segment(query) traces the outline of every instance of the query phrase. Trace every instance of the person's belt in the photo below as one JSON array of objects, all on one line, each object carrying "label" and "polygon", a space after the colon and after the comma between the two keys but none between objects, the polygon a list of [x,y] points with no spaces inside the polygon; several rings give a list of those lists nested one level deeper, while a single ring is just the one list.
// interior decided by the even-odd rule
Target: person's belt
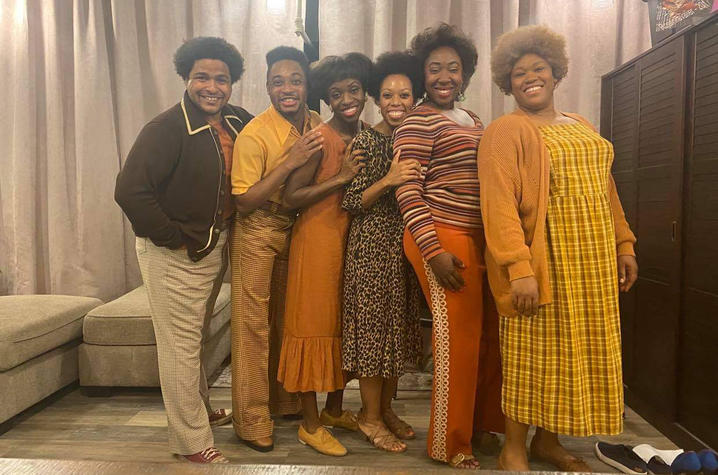
[{"label": "person's belt", "polygon": [[275,202],[271,201],[267,201],[263,203],[257,208],[276,214],[292,217],[296,217],[298,211],[291,209],[289,209]]}]

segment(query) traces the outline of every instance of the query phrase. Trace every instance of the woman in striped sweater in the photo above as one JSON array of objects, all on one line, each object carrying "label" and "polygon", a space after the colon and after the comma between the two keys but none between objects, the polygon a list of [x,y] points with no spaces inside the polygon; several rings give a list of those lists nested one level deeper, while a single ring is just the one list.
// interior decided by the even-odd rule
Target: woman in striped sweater
[{"label": "woman in striped sweater", "polygon": [[484,243],[479,202],[479,186],[476,155],[483,128],[478,116],[454,105],[461,99],[476,66],[477,56],[475,45],[455,27],[444,23],[417,35],[412,41],[412,51],[423,62],[426,94],[424,101],[409,114],[395,133],[394,150],[400,154],[400,160],[417,160],[420,164],[420,176],[398,187],[397,198],[405,223],[404,250],[419,278],[433,314],[434,376],[428,450],[430,457],[458,468],[479,469],[472,452],[472,434],[503,430],[503,418],[500,408],[501,375],[498,342],[498,317],[485,281]]}]

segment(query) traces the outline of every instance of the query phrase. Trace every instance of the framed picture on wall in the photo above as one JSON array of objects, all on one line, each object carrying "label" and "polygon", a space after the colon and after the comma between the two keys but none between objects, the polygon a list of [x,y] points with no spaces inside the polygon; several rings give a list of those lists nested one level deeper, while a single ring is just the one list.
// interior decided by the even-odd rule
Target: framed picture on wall
[{"label": "framed picture on wall", "polygon": [[688,26],[694,25],[711,14],[711,12],[718,9],[718,0],[647,0],[649,11],[652,45],[654,45],[678,31]]}]

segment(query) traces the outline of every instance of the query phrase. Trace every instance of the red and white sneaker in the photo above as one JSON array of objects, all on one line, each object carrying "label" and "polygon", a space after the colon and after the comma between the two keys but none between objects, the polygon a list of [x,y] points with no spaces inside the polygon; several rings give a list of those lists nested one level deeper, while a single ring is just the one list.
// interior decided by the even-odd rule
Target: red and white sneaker
[{"label": "red and white sneaker", "polygon": [[212,412],[208,414],[210,426],[219,426],[224,425],[230,422],[232,418],[232,409],[217,409]]},{"label": "red and white sneaker", "polygon": [[183,455],[179,454],[178,457],[182,460],[188,462],[202,464],[228,464],[229,460],[217,449],[214,447],[210,447],[198,453],[189,455]]}]

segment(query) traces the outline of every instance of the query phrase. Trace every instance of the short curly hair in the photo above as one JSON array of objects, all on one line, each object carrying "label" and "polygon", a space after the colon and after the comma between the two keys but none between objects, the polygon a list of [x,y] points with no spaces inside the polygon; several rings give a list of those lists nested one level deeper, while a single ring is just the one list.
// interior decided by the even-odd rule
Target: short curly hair
[{"label": "short curly hair", "polygon": [[174,57],[174,63],[176,71],[185,81],[189,79],[189,75],[197,60],[206,59],[216,59],[225,63],[229,68],[231,82],[234,83],[240,79],[244,71],[244,59],[235,46],[223,39],[218,37],[196,37],[184,42],[176,51]]},{"label": "short curly hair", "polygon": [[564,79],[568,71],[568,61],[565,38],[547,27],[539,25],[534,25],[517,28],[500,36],[492,53],[491,60],[492,80],[506,96],[511,94],[511,72],[516,62],[526,54],[535,54],[541,57],[551,66],[553,77],[558,80]]},{"label": "short curly hair", "polygon": [[297,48],[286,46],[278,46],[267,53],[265,57],[267,66],[267,75],[269,80],[269,73],[273,65],[277,62],[284,60],[288,60],[297,62],[303,71],[307,82],[309,78],[309,62],[305,54]]},{"label": "short curly hair", "polygon": [[412,91],[415,103],[424,93],[424,78],[422,65],[416,56],[409,51],[394,51],[381,54],[374,62],[367,92],[373,98],[379,101],[381,85],[386,77],[393,74],[405,75],[410,80],[412,87]]},{"label": "short curly hair", "polygon": [[360,83],[364,91],[367,91],[372,69],[372,62],[368,57],[360,53],[354,52],[339,56],[326,56],[311,67],[310,74],[310,97],[315,99],[319,98],[329,105],[328,94],[329,87],[336,82],[351,78],[357,79]]},{"label": "short curly hair", "polygon": [[471,39],[467,36],[456,26],[441,22],[438,26],[425,29],[411,40],[411,50],[420,61],[423,68],[431,52],[440,47],[447,46],[453,48],[461,59],[462,67],[463,89],[467,87],[471,78],[475,72],[478,59],[478,55],[476,47]]}]

